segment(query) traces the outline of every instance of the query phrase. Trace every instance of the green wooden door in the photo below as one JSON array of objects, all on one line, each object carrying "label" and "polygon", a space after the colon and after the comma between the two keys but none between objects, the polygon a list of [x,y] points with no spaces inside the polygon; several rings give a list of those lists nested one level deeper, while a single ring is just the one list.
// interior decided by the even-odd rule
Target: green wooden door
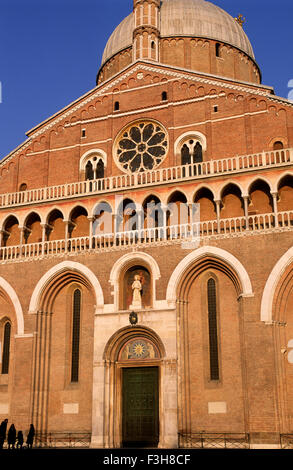
[{"label": "green wooden door", "polygon": [[158,378],[158,367],[142,367],[140,368],[129,368],[123,369],[123,447],[142,447],[149,446],[156,447],[159,441],[159,409]]}]

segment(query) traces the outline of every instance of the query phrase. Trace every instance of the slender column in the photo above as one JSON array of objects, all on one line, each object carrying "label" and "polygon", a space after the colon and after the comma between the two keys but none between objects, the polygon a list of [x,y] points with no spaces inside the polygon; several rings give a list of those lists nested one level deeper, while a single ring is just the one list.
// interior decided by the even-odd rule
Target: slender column
[{"label": "slender column", "polygon": [[219,235],[220,232],[220,221],[221,215],[220,217],[221,209],[221,200],[216,200],[214,201],[216,205],[217,219],[217,225],[218,229],[217,231]]},{"label": "slender column", "polygon": [[45,240],[46,236],[46,232],[47,224],[41,224],[42,230],[42,256],[44,256]]},{"label": "slender column", "polygon": [[190,230],[188,230],[188,236],[193,238],[193,231],[194,233],[193,226],[194,220],[193,207],[193,203],[188,203],[189,213],[189,224]]},{"label": "slender column", "polygon": [[117,220],[118,216],[117,214],[113,214],[113,238],[114,236],[113,244],[116,245],[117,243],[116,237],[117,235]]},{"label": "slender column", "polygon": [[277,205],[278,199],[278,192],[271,192],[273,199],[273,205],[274,215],[275,223],[275,227],[278,227],[278,203]]},{"label": "slender column", "polygon": [[68,246],[69,230],[69,223],[71,223],[67,220],[64,220],[65,226],[65,252],[68,252]]},{"label": "slender column", "polygon": [[168,207],[166,206],[162,206],[163,216],[163,236],[166,241],[167,238],[167,215]]},{"label": "slender column", "polygon": [[89,249],[92,249],[93,247],[93,223],[95,219],[95,217],[91,216],[88,217],[89,223]]},{"label": "slender column", "polygon": [[[2,242],[4,241],[3,239],[5,232],[4,230],[0,230],[0,259],[4,259],[5,255],[5,250],[3,250],[3,253],[1,249],[2,247],[2,245],[6,245]],[[0,349],[0,355],[1,353],[1,347]],[[1,359],[1,354],[0,356],[0,361]]]},{"label": "slender column", "polygon": [[27,227],[19,227],[20,233],[20,239],[19,243],[20,247],[19,257],[22,257],[22,249],[24,238],[24,232],[26,228]]},{"label": "slender column", "polygon": [[249,230],[249,223],[248,212],[248,208],[249,196],[247,195],[245,196],[243,196],[244,203],[244,207],[245,219],[246,230]]}]

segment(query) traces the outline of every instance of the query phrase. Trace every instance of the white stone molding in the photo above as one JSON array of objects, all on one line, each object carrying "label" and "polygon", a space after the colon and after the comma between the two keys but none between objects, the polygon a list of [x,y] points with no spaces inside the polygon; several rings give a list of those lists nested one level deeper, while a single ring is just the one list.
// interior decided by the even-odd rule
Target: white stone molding
[{"label": "white stone molding", "polygon": [[191,130],[184,133],[177,138],[174,144],[174,155],[176,156],[180,156],[181,154],[181,148],[182,146],[186,141],[191,139],[196,141],[200,143],[202,147],[203,152],[205,152],[207,148],[207,145],[206,136],[200,132],[196,130]]},{"label": "white stone molding", "polygon": [[102,160],[104,164],[104,167],[107,167],[107,156],[106,152],[100,149],[90,149],[82,155],[80,159],[80,163],[79,170],[81,171],[85,171],[85,168],[88,161],[92,159],[91,158],[96,156],[97,158]]},{"label": "white stone molding", "polygon": [[50,214],[54,211],[58,211],[62,214],[63,218],[64,221],[65,217],[65,214],[64,207],[60,208],[60,207],[57,206],[59,205],[55,205],[52,207],[50,207],[49,211],[46,213],[45,218],[46,223],[48,223],[48,219]]},{"label": "white stone molding", "polygon": [[152,256],[146,253],[142,252],[136,252],[132,253],[129,253],[125,255],[118,259],[111,270],[110,277],[109,281],[113,287],[114,303],[114,307],[117,311],[119,308],[119,278],[122,270],[127,264],[131,262],[133,264],[138,263],[142,261],[145,262],[151,271],[152,282],[153,306],[155,309],[156,301],[156,282],[161,276],[159,267],[157,263]]},{"label": "white stone molding", "polygon": [[29,308],[29,313],[34,313],[38,310],[39,304],[40,299],[43,292],[46,287],[51,280],[60,273],[65,272],[69,270],[73,271],[78,272],[84,276],[91,284],[93,288],[95,294],[96,304],[96,308],[102,309],[104,304],[104,298],[102,289],[100,284],[97,278],[93,272],[88,268],[82,264],[77,262],[67,261],[58,264],[45,273],[42,277],[38,282],[33,292],[30,303]]},{"label": "white stone molding", "polygon": [[23,335],[24,333],[24,319],[22,307],[15,291],[11,285],[2,277],[0,277],[0,286],[10,299],[14,307],[17,323],[17,335]]},{"label": "white stone molding", "polygon": [[45,223],[45,215],[43,212],[42,208],[35,208],[31,207],[28,212],[24,213],[21,218],[20,216],[19,218],[20,222],[19,226],[25,227],[28,219],[31,214],[36,214],[40,219],[40,223],[43,224]]},{"label": "white stone molding", "polygon": [[226,188],[231,185],[237,186],[240,191],[243,198],[244,195],[246,195],[245,192],[239,182],[234,181],[229,179],[229,181],[225,181],[222,187],[218,189],[216,196],[216,200],[222,200],[222,196],[225,189]]},{"label": "white stone molding", "polygon": [[281,278],[283,274],[287,268],[293,261],[293,247],[291,247],[279,260],[275,265],[269,276],[264,289],[262,298],[261,307],[261,321],[268,323],[272,323],[273,313],[273,301],[276,289]]},{"label": "white stone molding", "polygon": [[[97,214],[97,209],[104,204],[106,206],[111,210],[111,215],[114,216],[115,214],[115,208],[113,208],[113,204],[111,200],[108,200],[108,202],[106,197],[101,197],[97,202],[96,200],[91,210],[89,212],[88,210],[89,216],[89,217],[94,218]],[[110,212],[109,213],[110,215]]]},{"label": "white stone molding", "polygon": [[280,175],[278,175],[278,177],[277,181],[274,182],[273,187],[273,188],[272,192],[276,192],[276,194],[279,190],[279,187],[281,180],[287,176],[292,178],[293,176],[292,171],[291,173],[288,171],[283,171],[285,172]]},{"label": "white stone molding", "polygon": [[186,198],[186,205],[189,201],[189,198],[187,192],[187,188],[177,187],[178,186],[170,188],[170,191],[168,195],[167,204],[169,204],[169,202],[173,195],[177,192],[183,194]]},{"label": "white stone molding", "polygon": [[0,226],[0,230],[4,230],[5,225],[7,221],[10,217],[13,217],[18,221],[18,225],[20,225],[20,221],[19,216],[15,215],[15,213],[10,213],[12,214],[5,214],[5,215],[2,221]]},{"label": "white stone molding", "polygon": [[262,175],[264,174],[260,174],[256,176],[254,176],[256,177],[249,181],[249,185],[247,187],[246,193],[244,194],[249,194],[251,188],[256,181],[263,181],[268,184],[269,187],[271,192],[273,191],[272,185],[271,181],[267,178]]},{"label": "white stone molding", "polygon": [[183,275],[196,261],[207,256],[212,256],[231,266],[236,273],[240,281],[242,289],[242,297],[249,296],[253,296],[252,285],[248,273],[240,261],[233,255],[225,250],[211,246],[204,246],[195,250],[185,257],[176,267],[171,276],[168,284],[166,298],[169,303],[175,302],[177,295],[177,288]]},{"label": "white stone molding", "polygon": [[192,200],[193,202],[195,198],[200,191],[200,190],[205,189],[209,190],[212,194],[214,198],[214,200],[217,200],[218,198],[218,194],[216,198],[216,192],[214,187],[213,186],[215,185],[212,185],[208,182],[204,183],[203,183],[198,186],[196,186],[195,190],[192,195]]},{"label": "white stone molding", "polygon": [[64,221],[70,221],[72,216],[73,211],[78,207],[81,207],[86,210],[86,211],[89,217],[90,213],[90,211],[89,207],[87,207],[81,200],[77,200],[71,207],[70,205],[69,212],[67,209],[66,214],[64,209],[65,217]]}]

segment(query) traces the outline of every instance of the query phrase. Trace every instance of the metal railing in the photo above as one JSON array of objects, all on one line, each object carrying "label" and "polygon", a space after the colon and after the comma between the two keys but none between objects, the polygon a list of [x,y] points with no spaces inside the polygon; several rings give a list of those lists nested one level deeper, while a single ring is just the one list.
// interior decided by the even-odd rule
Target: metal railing
[{"label": "metal railing", "polygon": [[28,205],[37,203],[76,198],[78,197],[144,187],[198,179],[257,170],[266,168],[292,165],[293,161],[293,149],[291,148],[247,155],[237,156],[187,165],[183,165],[147,171],[141,173],[125,174],[94,180],[69,183],[53,186],[34,189],[18,192],[0,194],[0,208]]},{"label": "metal railing", "polygon": [[36,434],[34,444],[35,448],[73,448],[89,448],[91,440],[91,433],[83,433],[61,432],[51,432],[53,433]]},{"label": "metal railing", "polygon": [[246,449],[250,448],[250,438],[249,434],[235,433],[205,433],[202,432],[198,433],[179,433],[179,448],[206,449]]}]

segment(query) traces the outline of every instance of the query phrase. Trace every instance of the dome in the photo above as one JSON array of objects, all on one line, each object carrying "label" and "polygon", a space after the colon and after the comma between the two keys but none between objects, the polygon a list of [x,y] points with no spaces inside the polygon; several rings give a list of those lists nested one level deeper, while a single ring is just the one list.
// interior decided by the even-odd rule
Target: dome
[{"label": "dome", "polygon": [[[250,58],[255,59],[252,47],[250,42],[242,27],[238,24],[232,16],[214,4],[204,0],[162,0],[161,4],[160,25],[160,33],[161,37],[176,37],[181,36],[211,39],[232,45],[248,55]],[[132,46],[134,25],[133,12],[119,24],[110,37],[105,48],[102,59],[102,65],[109,59],[117,53],[127,47]]]}]

